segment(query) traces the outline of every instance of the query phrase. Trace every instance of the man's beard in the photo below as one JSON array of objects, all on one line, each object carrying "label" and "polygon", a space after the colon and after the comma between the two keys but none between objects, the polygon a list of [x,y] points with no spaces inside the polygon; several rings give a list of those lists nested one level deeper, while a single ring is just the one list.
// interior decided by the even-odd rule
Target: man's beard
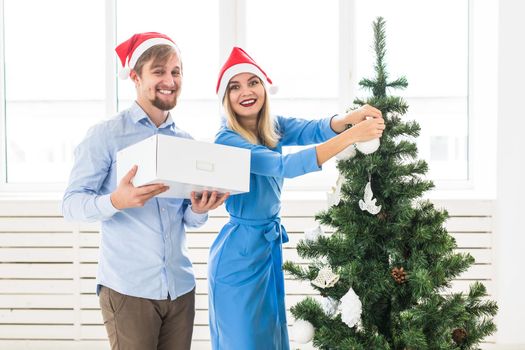
[{"label": "man's beard", "polygon": [[177,97],[176,97],[171,101],[166,101],[162,100],[157,97],[155,97],[155,99],[151,101],[152,105],[159,109],[163,111],[168,111],[172,109],[176,106],[177,101]]}]

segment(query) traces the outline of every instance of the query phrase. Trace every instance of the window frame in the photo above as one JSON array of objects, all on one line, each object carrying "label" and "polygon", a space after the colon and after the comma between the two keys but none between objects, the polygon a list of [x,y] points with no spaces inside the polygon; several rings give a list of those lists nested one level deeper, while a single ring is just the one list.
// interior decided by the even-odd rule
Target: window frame
[{"label": "window frame", "polygon": [[[468,6],[469,19],[468,34],[468,156],[468,180],[454,181],[435,181],[436,189],[432,192],[439,197],[452,197],[458,193],[467,198],[495,198],[495,167],[490,165],[496,164],[496,131],[494,127],[496,121],[497,105],[495,97],[497,93],[497,4],[469,1]],[[339,0],[339,90],[338,105],[340,111],[351,104],[356,93],[355,58],[353,27],[356,0]],[[25,194],[60,193],[64,188],[66,183],[29,183],[19,184],[7,183],[6,117],[4,50],[4,35],[3,16],[0,20],[0,57],[3,61],[0,65],[0,95],[2,99],[0,106],[0,195],[20,193]],[[243,46],[246,42],[246,6],[248,0],[219,0],[219,29],[220,33],[219,46],[221,63],[226,59],[232,46]],[[118,110],[116,73],[118,64],[114,49],[116,41],[116,0],[106,0],[105,5],[105,30],[106,34],[105,53],[106,58],[105,71],[105,110],[107,115],[114,115]],[[299,185],[285,187],[286,191],[310,192],[321,191],[320,186]],[[0,0],[0,7],[4,14],[4,0]]]}]

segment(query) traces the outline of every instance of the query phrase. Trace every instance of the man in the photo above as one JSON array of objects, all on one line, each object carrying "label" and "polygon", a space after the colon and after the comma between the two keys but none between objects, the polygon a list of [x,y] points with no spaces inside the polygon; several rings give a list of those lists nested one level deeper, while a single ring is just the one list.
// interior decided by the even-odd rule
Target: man
[{"label": "man", "polygon": [[134,166],[116,186],[116,152],[155,134],[162,134],[190,138],[189,134],[177,128],[169,112],[177,103],[182,83],[182,66],[180,52],[175,43],[166,35],[151,32],[136,34],[116,48],[124,68],[124,77],[130,77],[135,85],[137,96],[132,106],[115,117],[92,127],[75,151],[75,162],[63,200],[63,215],[68,220],[101,221],[101,241],[97,280],[97,291],[104,321],[112,349],[190,349],[194,318],[195,282],[191,263],[187,256],[184,226],[197,227],[206,222],[208,211],[222,205],[228,195],[219,198],[215,191],[210,195],[205,191],[198,200],[193,192],[191,200],[153,198],[169,188],[161,183],[135,188],[131,182],[138,168]]}]

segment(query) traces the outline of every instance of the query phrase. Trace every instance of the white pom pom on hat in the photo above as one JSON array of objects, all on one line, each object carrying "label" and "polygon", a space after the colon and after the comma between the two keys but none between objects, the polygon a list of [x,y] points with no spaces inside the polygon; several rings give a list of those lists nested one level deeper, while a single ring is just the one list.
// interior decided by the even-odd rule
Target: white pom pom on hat
[{"label": "white pom pom on hat", "polygon": [[234,47],[231,52],[227,60],[220,71],[216,88],[216,92],[221,102],[223,101],[229,81],[236,75],[242,73],[251,73],[259,77],[264,83],[264,85],[270,95],[278,92],[278,87],[274,85],[272,81],[262,69],[257,64],[249,54],[245,52],[242,48]]},{"label": "white pom pom on hat", "polygon": [[129,75],[131,71],[129,67],[123,67],[123,68],[119,70],[118,74],[119,78],[123,80],[128,79]]},{"label": "white pom pom on hat", "polygon": [[123,79],[127,79],[131,71],[143,53],[150,48],[157,45],[168,45],[173,47],[180,56],[180,50],[173,40],[164,34],[156,32],[147,32],[135,34],[132,37],[118,45],[115,50],[122,64],[122,68],[119,72],[119,78]]}]

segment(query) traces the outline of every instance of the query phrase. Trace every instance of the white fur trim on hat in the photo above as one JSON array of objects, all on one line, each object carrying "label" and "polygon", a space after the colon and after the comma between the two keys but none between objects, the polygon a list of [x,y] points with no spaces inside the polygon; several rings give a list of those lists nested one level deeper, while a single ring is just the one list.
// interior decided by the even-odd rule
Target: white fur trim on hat
[{"label": "white fur trim on hat", "polygon": [[241,63],[232,66],[225,71],[222,76],[217,95],[218,95],[220,101],[223,101],[224,97],[229,81],[236,75],[242,73],[251,73],[259,77],[263,81],[263,85],[268,88],[269,83],[265,75],[261,70],[254,65],[249,63]]},{"label": "white fur trim on hat", "polygon": [[177,45],[171,41],[167,39],[163,38],[151,38],[143,42],[136,47],[128,61],[128,64],[121,69],[118,73],[119,78],[123,80],[128,79],[131,71],[134,67],[141,56],[150,48],[157,45],[167,45],[173,47],[179,56],[180,58],[180,51]]},{"label": "white fur trim on hat", "polygon": [[128,66],[133,69],[138,60],[142,55],[146,51],[150,48],[157,45],[168,45],[173,47],[177,52],[180,57],[180,52],[177,45],[171,41],[167,39],[163,38],[152,38],[147,40],[146,40],[136,47],[131,56],[129,60]]}]

